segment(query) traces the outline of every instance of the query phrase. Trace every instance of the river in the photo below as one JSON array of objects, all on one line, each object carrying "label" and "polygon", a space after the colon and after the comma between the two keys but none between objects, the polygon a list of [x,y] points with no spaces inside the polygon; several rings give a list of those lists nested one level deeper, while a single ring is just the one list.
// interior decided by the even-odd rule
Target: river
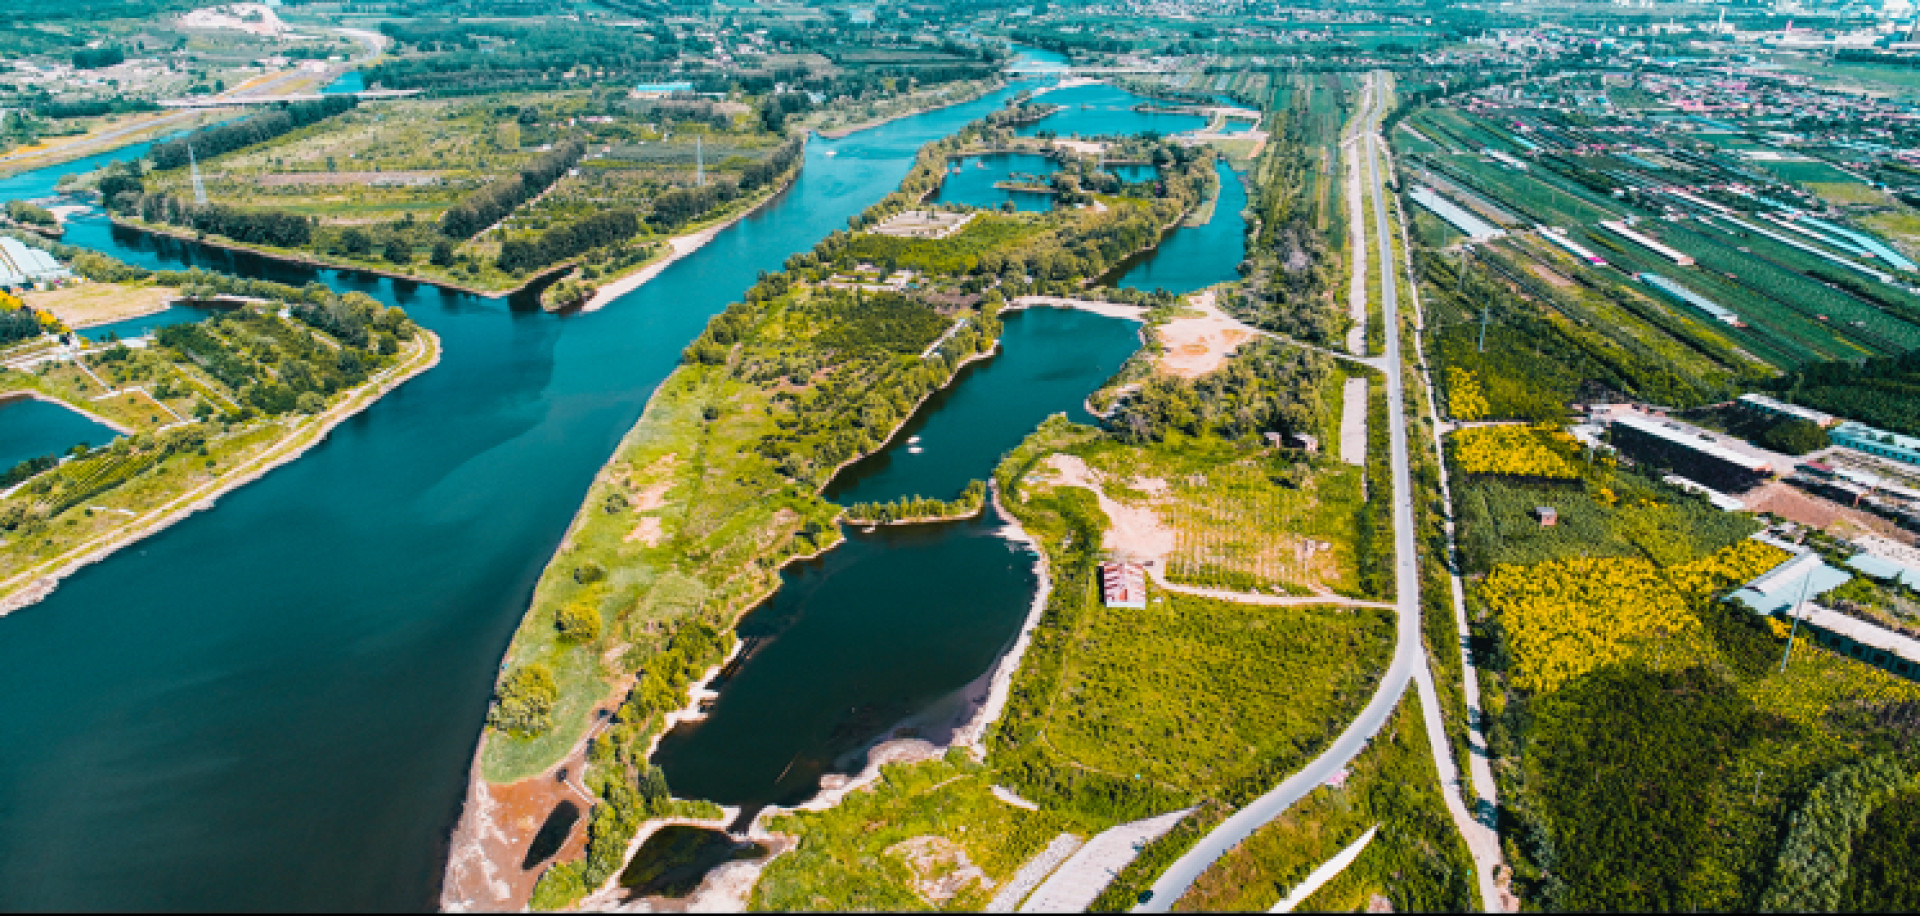
[{"label": "river", "polygon": [[[199,266],[290,283],[321,282],[400,306],[443,339],[443,362],[345,423],[300,460],[222,498],[218,505],[73,576],[44,601],[0,622],[0,909],[414,909],[431,907],[498,663],[542,569],[598,469],[710,315],[793,252],[803,251],[899,183],[920,146],[1001,105],[1011,89],[970,103],[891,122],[838,141],[814,140],[794,187],[637,291],[590,315],[548,316],[527,296],[494,300],[350,272],[315,270],[111,228],[98,213],[74,221],[65,240],[151,267]],[[1032,594],[1032,559],[997,536],[991,520],[861,537],[787,577],[792,587],[742,626],[784,634],[742,669],[722,707],[742,710],[755,680],[805,687],[817,666],[784,667],[774,648],[837,645],[848,630],[926,623],[868,663],[922,668],[942,681],[987,664]],[[59,175],[139,153],[139,148],[0,181],[0,199],[45,196]],[[938,573],[966,582],[980,605],[916,599]],[[977,472],[970,457],[908,486],[931,486],[956,475],[984,476],[998,451],[983,447]],[[876,717],[917,695],[896,689],[874,700],[817,694],[817,703],[867,704]],[[1011,318],[1008,356],[1029,329],[1045,331],[1051,318]],[[958,391],[920,422],[927,437],[964,401]],[[975,627],[982,606],[1011,623]],[[935,658],[961,632],[965,650]],[[988,362],[963,384],[1001,372]]]},{"label": "river", "polygon": [[[73,576],[46,600],[0,623],[0,909],[417,909],[431,907],[497,665],[545,564],[593,477],[686,345],[730,299],[897,186],[920,146],[1003,104],[1005,90],[965,105],[898,120],[840,141],[811,142],[800,178],[782,197],[623,299],[591,314],[554,317],[526,297],[499,301],[353,273],[317,271],[112,229],[98,214],[75,221],[65,240],[151,267],[203,266],[299,284],[313,279],[401,306],[444,340],[443,362],[344,424],[300,460],[222,498],[218,505]],[[0,181],[0,198],[43,196],[60,174],[97,166],[84,161]]]}]

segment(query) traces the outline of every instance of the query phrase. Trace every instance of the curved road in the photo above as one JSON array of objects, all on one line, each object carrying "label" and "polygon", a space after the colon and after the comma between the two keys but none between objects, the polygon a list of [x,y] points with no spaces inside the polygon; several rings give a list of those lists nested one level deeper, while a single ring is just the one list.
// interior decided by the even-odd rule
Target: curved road
[{"label": "curved road", "polygon": [[1440,713],[1421,639],[1419,595],[1399,324],[1399,302],[1391,236],[1379,171],[1376,119],[1381,115],[1376,75],[1363,97],[1362,123],[1376,224],[1385,331],[1384,367],[1387,377],[1393,505],[1397,629],[1395,653],[1374,697],[1325,752],[1278,786],[1237,811],[1170,866],[1153,885],[1150,896],[1134,912],[1166,912],[1216,860],[1341,770],[1366,746],[1396,708],[1410,680],[1417,683],[1442,782],[1442,795],[1474,854],[1482,907],[1494,911],[1500,902],[1491,877],[1491,862],[1485,857],[1490,839],[1493,855],[1498,856],[1497,839],[1468,816],[1459,795],[1457,774],[1446,748]]}]

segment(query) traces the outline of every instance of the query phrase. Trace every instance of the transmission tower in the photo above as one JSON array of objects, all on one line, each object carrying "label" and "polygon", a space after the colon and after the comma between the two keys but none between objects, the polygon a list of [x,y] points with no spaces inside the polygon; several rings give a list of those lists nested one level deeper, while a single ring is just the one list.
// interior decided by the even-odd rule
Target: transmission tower
[{"label": "transmission tower", "polygon": [[696,136],[696,186],[704,186],[704,167],[702,138]]},{"label": "transmission tower", "polygon": [[195,158],[191,144],[188,148],[190,162],[191,182],[196,206],[203,207],[207,206],[209,202],[202,177]]}]

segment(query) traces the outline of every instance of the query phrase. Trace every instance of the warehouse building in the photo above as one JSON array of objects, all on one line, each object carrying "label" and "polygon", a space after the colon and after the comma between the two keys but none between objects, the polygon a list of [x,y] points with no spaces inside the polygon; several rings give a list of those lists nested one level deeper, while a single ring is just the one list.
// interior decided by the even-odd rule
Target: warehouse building
[{"label": "warehouse building", "polygon": [[1834,444],[1908,465],[1920,466],[1920,439],[1890,432],[1853,421],[1846,421],[1832,428],[1829,435]]},{"label": "warehouse building", "polygon": [[1614,446],[1633,459],[1665,469],[1724,493],[1740,493],[1762,483],[1772,475],[1773,469],[1769,463],[1683,429],[1635,414],[1617,414],[1612,419],[1610,427]]}]

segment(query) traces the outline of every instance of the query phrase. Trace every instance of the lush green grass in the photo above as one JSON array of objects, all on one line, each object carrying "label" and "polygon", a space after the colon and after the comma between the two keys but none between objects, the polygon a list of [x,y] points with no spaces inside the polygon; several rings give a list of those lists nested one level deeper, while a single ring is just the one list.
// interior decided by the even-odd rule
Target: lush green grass
[{"label": "lush green grass", "polygon": [[1010,778],[1047,801],[1118,816],[1136,816],[1135,807],[1213,796],[1239,800],[1265,790],[1272,778],[1309,759],[1363,705],[1392,650],[1392,613],[1370,608],[1256,606],[1189,597],[1151,589],[1146,610],[1111,609],[1101,602],[1090,571],[1106,521],[1086,490],[1041,482],[1029,471],[1058,447],[1108,463],[1118,456],[1109,440],[1064,424],[1051,424],[1010,458],[1000,475],[1006,503],[1046,547],[1056,578],[1054,593],[1014,686],[1014,700],[995,737],[996,763],[1014,771]]},{"label": "lush green grass", "polygon": [[[1007,804],[989,793],[994,774],[956,749],[942,759],[886,766],[877,785],[852,793],[828,811],[788,813],[772,820],[771,830],[798,838],[800,847],[772,861],[754,888],[750,908],[757,911],[953,910],[978,911],[991,899],[993,891],[1062,832],[1088,836],[1094,828],[1070,816],[1046,810],[1030,811]],[[985,880],[956,880],[953,895],[943,900],[933,885],[971,864]]]},{"label": "lush green grass", "polygon": [[1350,766],[1345,787],[1321,786],[1216,861],[1174,906],[1179,911],[1267,911],[1310,872],[1374,826],[1381,829],[1358,859],[1301,905],[1306,912],[1360,911],[1377,895],[1391,901],[1395,911],[1467,911],[1477,908],[1472,860],[1444,805],[1417,696],[1409,692],[1388,722]]}]

